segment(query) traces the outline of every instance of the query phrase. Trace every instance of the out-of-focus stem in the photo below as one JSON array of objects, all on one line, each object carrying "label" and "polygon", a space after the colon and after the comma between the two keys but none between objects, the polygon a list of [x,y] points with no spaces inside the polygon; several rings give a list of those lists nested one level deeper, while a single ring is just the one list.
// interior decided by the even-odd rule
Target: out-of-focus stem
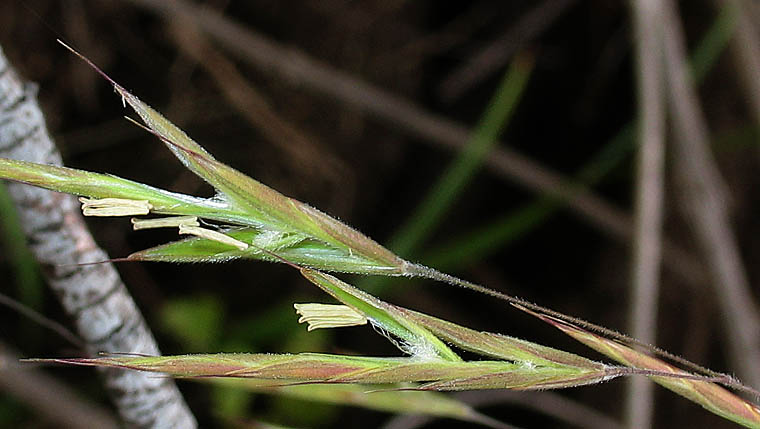
[{"label": "out-of-focus stem", "polygon": [[119,427],[117,421],[111,413],[99,405],[83,400],[66,385],[41,371],[26,365],[19,364],[19,356],[7,345],[0,342],[0,390],[24,403],[43,418],[59,427],[78,428],[98,428],[107,429]]},{"label": "out-of-focus stem", "polygon": [[732,52],[735,58],[736,68],[747,99],[754,123],[760,125],[760,38],[758,34],[760,27],[754,17],[751,4],[743,0],[717,0],[718,5],[728,9],[731,13],[735,27],[731,44]]},{"label": "out-of-focus stem", "polygon": [[686,63],[683,33],[674,1],[666,1],[663,11],[664,25],[664,42],[666,73],[668,79],[667,92],[674,128],[673,157],[679,199],[687,218],[691,222],[696,239],[701,248],[713,284],[725,325],[725,336],[730,360],[738,375],[751,386],[760,386],[760,334],[760,315],[749,288],[749,284],[735,237],[731,229],[728,208],[728,193],[709,149],[709,136]]},{"label": "out-of-focus stem", "polygon": [[[662,240],[661,234],[664,186],[663,180],[665,120],[664,114],[663,81],[661,0],[637,0],[632,2],[637,64],[639,131],[638,135],[639,145],[636,178],[633,256],[629,323],[632,336],[644,342],[654,344],[656,339],[659,280]],[[626,425],[630,428],[651,427],[654,406],[653,384],[647,379],[636,377],[629,380],[626,402]]]}]

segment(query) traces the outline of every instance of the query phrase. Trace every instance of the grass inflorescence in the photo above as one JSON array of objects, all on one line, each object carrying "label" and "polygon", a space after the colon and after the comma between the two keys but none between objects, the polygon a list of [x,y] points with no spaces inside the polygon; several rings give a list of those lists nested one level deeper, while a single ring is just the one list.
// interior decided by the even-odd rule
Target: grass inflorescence
[{"label": "grass inflorescence", "polygon": [[[338,301],[340,305],[296,304],[302,320],[312,329],[370,324],[395,344],[404,356],[391,358],[306,353],[294,354],[209,354],[156,357],[148,356],[107,356],[84,359],[51,359],[42,361],[158,372],[178,377],[211,377],[257,379],[256,388],[285,388],[306,383],[379,385],[372,389],[385,392],[496,389],[536,390],[596,384],[625,375],[649,376],[654,381],[725,418],[750,427],[760,427],[760,409],[716,384],[737,387],[738,382],[721,374],[687,372],[609,339],[636,341],[616,333],[408,261],[353,228],[311,206],[284,195],[215,159],[212,155],[164,117],[119,85],[84,57],[77,53],[106,79],[141,118],[146,128],[160,139],[186,167],[213,186],[217,193],[213,198],[201,198],[170,192],[110,175],[0,158],[0,177],[82,197],[84,215],[101,216],[152,216],[132,219],[133,229],[172,228],[189,237],[131,254],[125,260],[177,262],[220,262],[244,258],[286,263],[299,270],[302,276]],[[501,298],[536,316],[621,364],[615,365],[590,360],[582,356],[505,335],[478,331],[382,301],[326,272],[392,276],[416,276],[457,285]],[[456,349],[478,354],[483,360],[464,360]],[[460,417],[475,419],[464,410]]]}]

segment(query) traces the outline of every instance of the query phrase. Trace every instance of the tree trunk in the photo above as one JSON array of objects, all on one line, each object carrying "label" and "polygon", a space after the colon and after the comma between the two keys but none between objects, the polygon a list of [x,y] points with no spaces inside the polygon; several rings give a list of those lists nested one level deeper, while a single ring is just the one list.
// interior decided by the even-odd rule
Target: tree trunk
[{"label": "tree trunk", "polygon": [[[112,264],[74,265],[108,259],[106,253],[97,246],[87,229],[75,197],[11,182],[8,188],[18,210],[29,245],[43,269],[47,282],[59,298],[62,306],[75,323],[78,332],[88,345],[87,353],[108,352],[123,352],[159,355],[159,349],[144,319]],[[36,101],[36,85],[22,82],[8,62],[0,47],[0,156],[39,163],[61,165],[61,156],[48,134],[42,113]],[[109,395],[128,427],[153,428],[195,428],[196,422],[172,379],[139,372],[108,369],[101,373]]]}]

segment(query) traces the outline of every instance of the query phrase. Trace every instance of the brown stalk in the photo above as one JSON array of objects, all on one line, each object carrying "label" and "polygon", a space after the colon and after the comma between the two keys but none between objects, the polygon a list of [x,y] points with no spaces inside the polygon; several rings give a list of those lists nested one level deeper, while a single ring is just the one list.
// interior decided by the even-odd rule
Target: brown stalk
[{"label": "brown stalk", "polygon": [[757,15],[753,13],[751,2],[744,0],[715,0],[718,6],[731,8],[735,26],[733,37],[731,41],[731,48],[740,82],[743,86],[755,126],[760,124],[760,39]]},{"label": "brown stalk", "polygon": [[672,113],[675,138],[673,144],[676,181],[679,188],[679,201],[686,216],[692,225],[696,239],[702,250],[723,317],[729,358],[738,374],[751,386],[760,386],[760,368],[757,364],[760,360],[760,316],[752,295],[737,243],[731,228],[731,222],[728,210],[728,192],[709,148],[709,136],[695,90],[689,78],[682,31],[676,7],[672,1],[666,1],[664,9],[665,28],[664,37],[665,61],[668,80],[667,92],[670,109]]},{"label": "brown stalk", "polygon": [[[634,235],[632,265],[631,295],[629,306],[629,331],[633,337],[650,344],[656,344],[657,318],[661,253],[664,182],[663,178],[665,122],[664,98],[662,92],[664,77],[661,44],[662,35],[661,0],[638,0],[631,3],[635,33],[637,66],[639,131],[635,199]],[[626,424],[629,428],[652,427],[654,406],[653,384],[643,377],[632,377],[628,382],[626,397]]]},{"label": "brown stalk", "polygon": [[441,98],[446,101],[451,102],[458,98],[471,89],[478,83],[490,77],[506,65],[515,53],[553,24],[562,14],[576,3],[576,0],[544,0],[523,15],[519,20],[496,39],[488,43],[465,62],[446,77],[440,86],[438,91]]},{"label": "brown stalk", "polygon": [[0,343],[0,390],[25,404],[49,422],[59,427],[78,428],[100,428],[107,429],[120,427],[112,413],[91,401],[85,401],[74,391],[64,383],[29,365],[19,364],[19,356],[9,345]]},{"label": "brown stalk", "polygon": [[225,99],[251,124],[258,129],[269,142],[286,154],[286,158],[292,162],[299,171],[309,170],[312,177],[335,184],[347,173],[341,161],[332,156],[321,144],[278,114],[262,94],[241,75],[236,66],[219,51],[215,49],[197,29],[194,22],[190,20],[183,20],[170,26],[169,33],[182,52],[198,63],[220,89]]}]

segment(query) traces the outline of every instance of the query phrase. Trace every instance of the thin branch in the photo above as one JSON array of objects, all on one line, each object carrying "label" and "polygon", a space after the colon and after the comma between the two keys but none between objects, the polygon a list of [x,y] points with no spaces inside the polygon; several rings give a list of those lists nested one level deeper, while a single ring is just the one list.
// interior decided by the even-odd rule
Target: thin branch
[{"label": "thin branch", "polygon": [[438,90],[441,99],[450,102],[460,97],[478,83],[488,78],[503,68],[514,54],[556,21],[558,17],[576,3],[576,0],[544,0],[526,13],[513,25],[508,28],[506,32],[480,50],[461,66],[456,69],[445,78]]},{"label": "thin branch", "polygon": [[198,63],[220,89],[223,96],[237,112],[241,114],[247,121],[259,130],[269,143],[281,150],[300,172],[306,169],[314,170],[309,173],[312,178],[328,181],[333,184],[341,182],[346,173],[344,165],[311,136],[300,130],[293,124],[280,117],[263,95],[242,76],[235,65],[207,41],[204,34],[200,33],[192,20],[179,20],[169,27],[169,33],[182,52]]},{"label": "thin branch", "polygon": [[492,24],[499,17],[493,13],[493,5],[486,3],[475,3],[467,10],[453,18],[442,27],[430,32],[411,39],[407,43],[392,51],[377,56],[372,62],[378,66],[384,69],[409,70],[419,68],[426,59],[455,49],[473,37],[475,33]]},{"label": "thin branch", "polygon": [[760,123],[760,38],[758,34],[758,23],[754,18],[751,4],[744,0],[717,0],[718,5],[724,8],[730,8],[735,25],[734,36],[731,41],[731,47],[735,60],[737,73],[744,88],[755,125]]},{"label": "thin branch", "polygon": [[728,192],[709,148],[709,136],[695,90],[689,78],[682,30],[675,4],[671,1],[664,2],[664,39],[665,59],[668,81],[668,100],[672,114],[675,138],[673,143],[676,183],[679,188],[680,202],[687,219],[691,222],[695,236],[702,250],[716,294],[726,328],[724,338],[728,341],[729,358],[740,377],[751,386],[760,386],[760,368],[757,364],[760,360],[760,316],[752,295],[737,243],[732,231],[728,209]]},{"label": "thin branch", "polygon": [[0,342],[0,390],[25,404],[37,414],[57,427],[78,428],[99,428],[106,429],[119,427],[116,419],[110,412],[95,403],[81,399],[78,394],[61,382],[39,370],[35,369],[30,365],[19,365],[19,355],[7,345]]},{"label": "thin branch", "polygon": [[[639,147],[637,163],[636,211],[635,215],[630,313],[629,319],[631,335],[645,343],[656,344],[657,316],[661,253],[664,181],[663,177],[665,124],[663,86],[661,0],[637,0],[632,2],[636,47],[638,91]],[[629,380],[626,398],[626,425],[630,428],[652,427],[654,403],[653,392],[654,385],[647,378],[634,377]]]},{"label": "thin branch", "polygon": [[82,340],[60,323],[46,317],[33,309],[10,297],[0,293],[0,304],[22,315],[22,316],[60,336],[74,346],[82,349],[86,349],[86,345]]},{"label": "thin branch", "polygon": [[[145,321],[112,264],[82,265],[78,264],[109,259],[106,253],[96,245],[87,229],[74,197],[47,191],[18,183],[8,183],[8,190],[16,205],[31,250],[43,268],[46,280],[58,297],[63,308],[75,323],[78,334],[87,344],[87,353],[94,354],[101,351],[159,354],[157,345]],[[36,102],[36,86],[30,83],[24,84],[12,68],[0,49],[0,156],[45,164],[62,165],[61,156],[48,134],[43,115]],[[173,427],[194,428],[196,423],[175,384],[171,379],[152,377],[143,373],[111,370],[101,372],[107,390],[125,422],[132,427]]]}]

